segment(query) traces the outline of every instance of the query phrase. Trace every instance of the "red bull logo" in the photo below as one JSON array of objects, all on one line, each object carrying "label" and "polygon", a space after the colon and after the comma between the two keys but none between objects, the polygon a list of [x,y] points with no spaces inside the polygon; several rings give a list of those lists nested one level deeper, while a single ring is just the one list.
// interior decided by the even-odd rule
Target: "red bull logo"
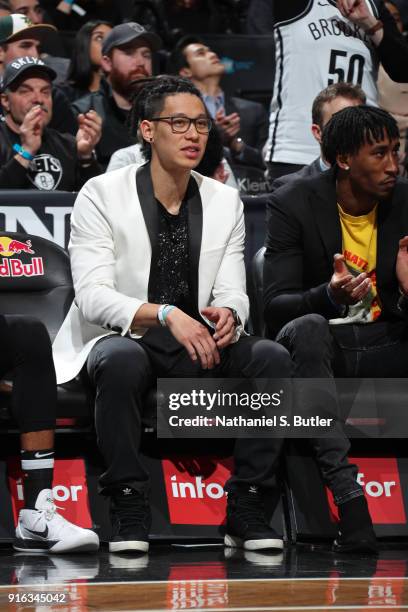
[{"label": "red bull logo", "polygon": [[0,236],[0,268],[0,278],[11,277],[25,277],[40,276],[44,275],[43,257],[32,257],[30,262],[22,262],[19,258],[15,258],[15,255],[19,255],[23,253],[30,255],[35,254],[30,239],[24,242],[5,236]]}]

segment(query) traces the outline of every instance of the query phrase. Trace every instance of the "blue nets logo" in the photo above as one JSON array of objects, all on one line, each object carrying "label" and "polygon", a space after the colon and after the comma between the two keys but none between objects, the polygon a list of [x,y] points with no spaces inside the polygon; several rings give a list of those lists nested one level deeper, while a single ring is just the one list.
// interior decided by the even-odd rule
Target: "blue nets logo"
[{"label": "blue nets logo", "polygon": [[225,74],[231,75],[239,71],[250,71],[254,67],[255,63],[254,61],[237,61],[231,58],[227,57],[221,57],[221,61],[225,67]]}]

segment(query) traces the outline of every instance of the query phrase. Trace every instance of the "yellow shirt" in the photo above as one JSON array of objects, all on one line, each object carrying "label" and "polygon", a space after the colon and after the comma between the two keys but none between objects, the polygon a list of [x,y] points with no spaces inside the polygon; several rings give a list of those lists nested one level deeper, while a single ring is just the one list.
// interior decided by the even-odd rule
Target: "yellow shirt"
[{"label": "yellow shirt", "polygon": [[358,303],[349,307],[348,315],[343,318],[331,320],[332,324],[349,323],[367,323],[375,321],[381,313],[381,306],[377,295],[376,280],[377,234],[377,205],[367,215],[353,216],[344,212],[338,203],[338,208],[342,233],[342,251],[348,268],[353,276],[357,276],[364,271],[372,281],[371,291]]}]

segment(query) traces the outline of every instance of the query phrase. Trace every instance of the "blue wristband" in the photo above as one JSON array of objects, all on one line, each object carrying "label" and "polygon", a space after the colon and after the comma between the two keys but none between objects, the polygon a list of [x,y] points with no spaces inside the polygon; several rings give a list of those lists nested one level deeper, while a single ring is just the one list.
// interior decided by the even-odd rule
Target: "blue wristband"
[{"label": "blue wristband", "polygon": [[34,156],[30,153],[22,148],[22,146],[16,143],[16,144],[13,145],[13,150],[26,160],[31,161],[34,159]]},{"label": "blue wristband", "polygon": [[65,3],[71,5],[74,3],[74,0],[64,0]]},{"label": "blue wristband", "polygon": [[168,325],[166,323],[166,318],[175,307],[174,305],[165,305],[165,308],[163,309],[162,316],[164,323],[164,325]]}]

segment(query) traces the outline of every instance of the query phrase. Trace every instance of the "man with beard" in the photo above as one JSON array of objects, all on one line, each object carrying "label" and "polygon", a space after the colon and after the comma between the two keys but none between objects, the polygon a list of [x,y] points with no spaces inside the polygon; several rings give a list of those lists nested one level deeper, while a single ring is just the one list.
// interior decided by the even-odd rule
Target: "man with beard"
[{"label": "man with beard", "polygon": [[103,42],[102,51],[102,68],[105,74],[98,92],[91,93],[76,101],[73,105],[74,110],[80,113],[87,113],[90,109],[94,110],[101,116],[103,123],[102,136],[96,150],[98,160],[105,169],[113,153],[117,150],[136,143],[136,135],[130,136],[127,122],[132,103],[132,98],[134,94],[139,80],[152,75],[152,51],[158,50],[161,45],[160,39],[156,34],[147,31],[140,25],[134,22],[130,22],[115,26]]}]

